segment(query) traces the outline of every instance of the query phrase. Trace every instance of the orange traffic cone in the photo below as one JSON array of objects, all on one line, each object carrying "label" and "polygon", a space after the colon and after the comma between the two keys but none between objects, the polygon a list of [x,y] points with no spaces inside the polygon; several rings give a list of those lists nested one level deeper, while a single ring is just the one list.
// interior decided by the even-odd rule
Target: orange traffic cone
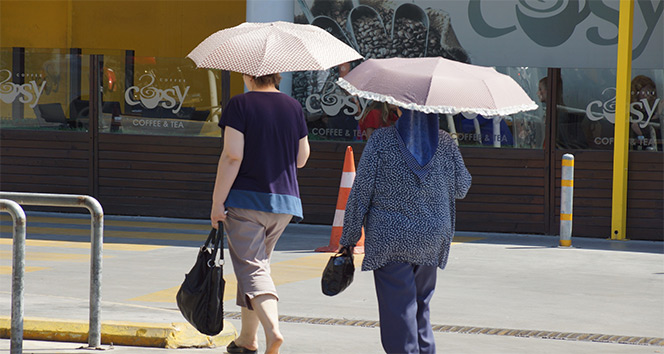
[{"label": "orange traffic cone", "polygon": [[[342,234],[343,226],[343,221],[347,202],[356,173],[352,147],[348,146],[346,150],[341,181],[334,218],[329,245],[315,249],[316,252],[336,252],[339,250],[340,246],[339,242]],[[364,253],[364,232],[362,229],[362,235],[354,249],[354,253]]]}]

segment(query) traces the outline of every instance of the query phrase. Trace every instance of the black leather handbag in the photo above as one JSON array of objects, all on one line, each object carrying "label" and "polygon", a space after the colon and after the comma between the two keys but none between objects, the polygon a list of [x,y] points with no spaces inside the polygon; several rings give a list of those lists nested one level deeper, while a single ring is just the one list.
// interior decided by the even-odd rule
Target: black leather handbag
[{"label": "black leather handbag", "polygon": [[353,279],[354,273],[353,252],[353,248],[346,246],[341,249],[337,254],[331,256],[323,272],[321,280],[322,291],[324,295],[333,296],[339,294],[349,286]]},{"label": "black leather handbag", "polygon": [[218,335],[223,329],[223,298],[225,283],[223,276],[223,226],[220,222],[218,229],[212,229],[204,245],[200,249],[195,264],[185,276],[185,280],[180,287],[176,297],[178,308],[186,320],[201,333],[208,335]]}]

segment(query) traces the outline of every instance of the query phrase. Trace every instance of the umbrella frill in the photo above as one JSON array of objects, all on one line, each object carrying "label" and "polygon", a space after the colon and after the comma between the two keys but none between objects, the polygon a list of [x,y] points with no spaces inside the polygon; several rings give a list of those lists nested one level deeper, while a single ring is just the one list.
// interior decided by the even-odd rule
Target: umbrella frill
[{"label": "umbrella frill", "polygon": [[361,90],[357,88],[343,78],[339,78],[336,83],[351,95],[360,97],[376,101],[386,102],[406,109],[427,113],[456,114],[466,112],[470,112],[480,114],[486,117],[495,116],[504,116],[526,111],[535,110],[539,106],[533,102],[519,105],[497,108],[460,107],[440,105],[423,105],[405,102],[398,100],[391,96],[378,93]]}]

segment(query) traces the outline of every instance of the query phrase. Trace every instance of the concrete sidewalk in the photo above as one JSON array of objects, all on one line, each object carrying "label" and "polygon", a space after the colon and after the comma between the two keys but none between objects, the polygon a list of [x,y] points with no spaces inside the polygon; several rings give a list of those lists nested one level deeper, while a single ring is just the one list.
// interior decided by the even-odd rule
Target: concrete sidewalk
[{"label": "concrete sidewalk", "polygon": [[[438,352],[467,353],[664,353],[664,244],[660,242],[604,240],[573,238],[573,248],[558,248],[556,237],[457,232],[447,269],[439,272],[437,288],[431,307]],[[164,348],[128,346],[141,344],[147,332],[130,326],[136,324],[163,326],[184,322],[175,303],[175,292],[194,260],[198,248],[209,231],[208,221],[172,219],[106,216],[101,316],[103,324],[126,324],[131,329],[128,341],[114,342],[113,350],[128,353],[145,353],[170,350]],[[286,339],[282,353],[381,353],[377,310],[372,273],[357,270],[354,282],[343,294],[329,298],[320,292],[320,274],[330,254],[314,253],[313,249],[328,244],[331,227],[291,224],[283,235],[273,257],[273,273],[280,296],[281,327]],[[89,283],[89,216],[51,213],[28,213],[28,234],[25,288],[25,324],[36,318],[69,323],[72,328],[88,319]],[[11,308],[11,218],[3,214],[0,219],[0,285],[0,317],[8,318]],[[24,353],[80,353],[84,343],[25,340]],[[224,269],[227,286],[224,305],[230,327],[239,328],[239,309],[235,304],[235,283],[231,263],[227,262]],[[176,349],[179,353],[223,352],[223,344],[221,348]],[[1,339],[0,352],[8,352],[9,340]],[[0,321],[0,332],[9,331]]]}]

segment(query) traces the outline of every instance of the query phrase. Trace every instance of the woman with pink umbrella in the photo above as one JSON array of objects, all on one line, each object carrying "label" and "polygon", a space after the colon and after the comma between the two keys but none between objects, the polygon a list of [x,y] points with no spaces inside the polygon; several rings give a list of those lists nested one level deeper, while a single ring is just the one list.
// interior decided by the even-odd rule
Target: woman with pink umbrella
[{"label": "woman with pink umbrella", "polygon": [[394,126],[378,129],[370,137],[363,152],[346,206],[340,246],[351,247],[360,239],[364,226],[365,254],[361,270],[373,271],[379,311],[381,342],[386,353],[437,353],[429,316],[429,303],[436,287],[437,269],[445,269],[455,228],[455,200],[464,198],[471,185],[471,178],[456,143],[448,133],[439,129],[437,113],[453,114],[467,112],[490,115],[509,114],[537,107],[514,81],[490,68],[480,67],[440,58],[393,58],[389,59],[369,59],[355,68],[337,83],[351,94],[400,106],[403,112]]},{"label": "woman with pink umbrella", "polygon": [[378,129],[372,135],[364,149],[346,207],[342,236],[339,243],[343,246],[354,246],[365,230],[365,255],[361,270],[373,271],[379,310],[381,340],[385,353],[436,353],[429,316],[429,302],[434,292],[438,268],[445,268],[454,231],[455,215],[455,200],[465,196],[471,185],[471,177],[465,166],[458,148],[451,136],[438,128],[438,119],[421,112],[405,110],[394,126]]}]

